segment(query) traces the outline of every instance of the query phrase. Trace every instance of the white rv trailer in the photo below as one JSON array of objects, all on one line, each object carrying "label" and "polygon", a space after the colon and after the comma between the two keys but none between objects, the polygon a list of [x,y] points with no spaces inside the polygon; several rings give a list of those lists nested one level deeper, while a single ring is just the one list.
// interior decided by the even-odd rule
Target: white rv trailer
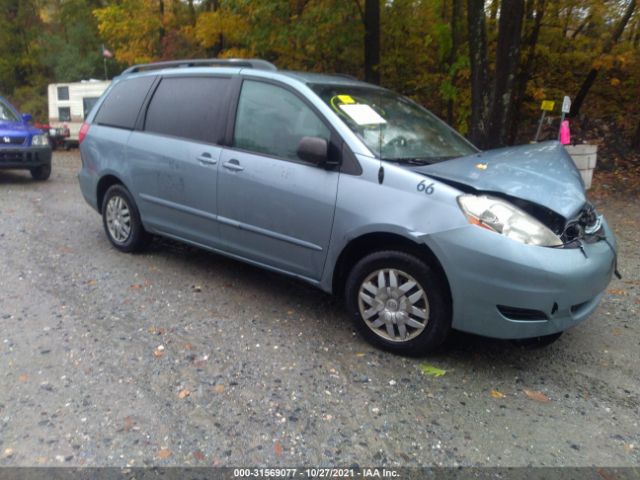
[{"label": "white rv trailer", "polygon": [[91,79],[78,82],[49,84],[48,89],[48,99],[49,123],[51,128],[59,128],[68,127],[70,135],[66,142],[77,145],[79,131],[84,120],[101,95],[107,88],[111,82]]}]

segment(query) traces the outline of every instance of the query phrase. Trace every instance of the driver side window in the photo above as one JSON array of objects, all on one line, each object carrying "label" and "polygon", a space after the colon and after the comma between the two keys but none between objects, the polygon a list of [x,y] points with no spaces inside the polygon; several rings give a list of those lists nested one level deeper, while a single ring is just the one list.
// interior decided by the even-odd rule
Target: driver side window
[{"label": "driver side window", "polygon": [[245,150],[291,160],[299,161],[297,154],[297,147],[303,136],[318,137],[330,140],[330,131],[315,113],[297,96],[283,88],[260,81],[244,80],[237,111],[234,135],[233,146]]}]

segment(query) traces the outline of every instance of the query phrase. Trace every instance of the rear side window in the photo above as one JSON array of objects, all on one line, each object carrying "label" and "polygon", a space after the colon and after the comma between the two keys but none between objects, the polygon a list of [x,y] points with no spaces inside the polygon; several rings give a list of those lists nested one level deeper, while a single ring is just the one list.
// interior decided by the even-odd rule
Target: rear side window
[{"label": "rear side window", "polygon": [[148,107],[145,126],[145,131],[209,143],[219,143],[220,138],[219,132],[226,113],[225,108],[230,79],[219,77],[182,77],[178,78],[164,78],[158,87]]},{"label": "rear side window", "polygon": [[114,85],[99,110],[94,121],[99,124],[107,126],[129,129],[133,129],[142,104],[155,77],[140,77],[122,81]]}]

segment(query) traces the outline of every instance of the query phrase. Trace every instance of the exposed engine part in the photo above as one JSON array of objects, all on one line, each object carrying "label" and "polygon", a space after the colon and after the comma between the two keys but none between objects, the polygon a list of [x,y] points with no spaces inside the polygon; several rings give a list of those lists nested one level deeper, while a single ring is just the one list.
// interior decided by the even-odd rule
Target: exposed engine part
[{"label": "exposed engine part", "polygon": [[575,241],[583,241],[587,243],[592,243],[601,240],[603,232],[602,221],[602,216],[598,214],[592,204],[587,202],[579,213],[577,217],[568,221],[562,234],[561,238],[565,244],[570,244]]}]

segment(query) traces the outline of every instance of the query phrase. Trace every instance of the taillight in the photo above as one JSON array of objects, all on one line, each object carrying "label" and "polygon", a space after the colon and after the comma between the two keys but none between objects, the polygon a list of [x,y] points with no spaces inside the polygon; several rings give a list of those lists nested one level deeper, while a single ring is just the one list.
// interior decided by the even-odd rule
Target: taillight
[{"label": "taillight", "polygon": [[89,130],[90,124],[84,122],[80,129],[78,138],[79,140],[79,144],[81,144],[86,136]]}]

